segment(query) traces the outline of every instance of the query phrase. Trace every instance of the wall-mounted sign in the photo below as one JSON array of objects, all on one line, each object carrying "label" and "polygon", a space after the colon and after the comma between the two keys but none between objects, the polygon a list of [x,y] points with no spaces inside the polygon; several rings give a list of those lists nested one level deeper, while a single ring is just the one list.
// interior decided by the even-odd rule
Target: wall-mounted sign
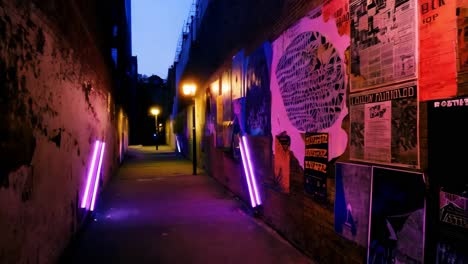
[{"label": "wall-mounted sign", "polygon": [[306,193],[310,194],[317,200],[322,202],[326,201],[326,180],[328,168],[328,154],[329,138],[328,133],[313,133],[307,132],[305,136],[305,155],[304,166],[305,188]]}]

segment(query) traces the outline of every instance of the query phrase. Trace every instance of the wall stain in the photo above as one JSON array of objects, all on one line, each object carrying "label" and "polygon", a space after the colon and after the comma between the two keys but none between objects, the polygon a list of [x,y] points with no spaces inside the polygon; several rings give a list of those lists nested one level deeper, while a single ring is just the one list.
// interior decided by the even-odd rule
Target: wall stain
[{"label": "wall stain", "polygon": [[59,149],[61,145],[62,130],[63,132],[62,128],[59,128],[58,133],[54,136],[49,138],[49,141],[53,142]]},{"label": "wall stain", "polygon": [[28,32],[22,25],[15,25],[16,29],[12,28],[11,18],[5,14],[0,20],[0,35],[5,38],[0,43],[0,50],[5,51],[0,58],[0,147],[1,150],[0,155],[0,188],[10,188],[10,183],[9,174],[14,171],[18,170],[21,166],[30,164],[36,147],[36,139],[33,134],[33,120],[26,115],[31,112],[31,104],[26,100],[28,93],[26,87],[26,77],[19,74],[24,65],[32,60],[32,54],[28,57],[29,47],[27,40]]},{"label": "wall stain", "polygon": [[36,49],[40,54],[44,54],[45,38],[44,34],[42,30],[43,29],[39,29],[36,36]]},{"label": "wall stain", "polygon": [[23,188],[21,196],[22,197],[22,201],[23,203],[28,201],[31,200],[33,192],[34,183],[33,179],[34,179],[33,173],[34,171],[31,165],[30,170],[31,171],[27,174],[25,182]]},{"label": "wall stain", "polygon": [[88,106],[88,107],[91,111],[96,119],[97,119],[97,115],[90,101],[90,99],[89,97],[92,90],[93,89],[92,86],[91,82],[87,81],[84,81],[82,85],[82,89],[84,93],[86,102],[87,102]]}]

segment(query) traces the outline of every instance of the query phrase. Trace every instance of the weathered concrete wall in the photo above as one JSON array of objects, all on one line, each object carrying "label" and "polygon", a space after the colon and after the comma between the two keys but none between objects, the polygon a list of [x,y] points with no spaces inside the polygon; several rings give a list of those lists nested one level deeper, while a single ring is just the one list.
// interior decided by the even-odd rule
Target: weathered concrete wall
[{"label": "weathered concrete wall", "polygon": [[111,83],[106,66],[91,39],[84,35],[79,43],[72,43],[63,37],[55,24],[31,4],[0,1],[0,185],[0,263],[53,263],[60,255],[71,237],[82,223],[84,214],[79,205],[84,188],[87,170],[94,141],[98,139],[107,142],[102,171],[104,185],[117,165],[119,149],[114,104],[111,94]]}]

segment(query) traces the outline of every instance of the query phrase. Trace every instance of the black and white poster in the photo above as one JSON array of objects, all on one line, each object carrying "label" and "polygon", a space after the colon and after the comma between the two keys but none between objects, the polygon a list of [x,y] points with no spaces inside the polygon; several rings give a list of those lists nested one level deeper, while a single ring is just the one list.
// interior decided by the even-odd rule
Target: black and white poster
[{"label": "black and white poster", "polygon": [[355,93],[350,96],[350,159],[354,160],[393,165],[415,168],[419,167],[418,117],[417,87],[415,81],[402,84],[360,93]]},{"label": "black and white poster", "polygon": [[424,259],[424,237],[425,215],[425,186],[424,177],[422,173],[385,168],[381,167],[373,167],[371,206],[370,231],[368,245],[368,263],[379,263],[383,264],[404,263],[423,263]]},{"label": "black and white poster", "polygon": [[351,92],[368,89],[369,88],[416,78],[416,37],[417,29],[416,24],[417,12],[417,0],[351,0],[350,5],[351,29]]}]

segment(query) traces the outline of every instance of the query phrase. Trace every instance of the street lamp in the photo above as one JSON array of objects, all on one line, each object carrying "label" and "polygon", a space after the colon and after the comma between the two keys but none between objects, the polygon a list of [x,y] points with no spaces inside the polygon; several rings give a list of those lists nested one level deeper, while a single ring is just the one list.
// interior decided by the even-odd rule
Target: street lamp
[{"label": "street lamp", "polygon": [[196,140],[196,128],[195,107],[195,103],[196,85],[194,84],[184,84],[183,87],[183,93],[184,95],[192,97],[193,101],[192,116],[192,126],[193,124],[192,130],[193,140],[192,144],[193,152],[193,175],[197,175],[197,169]]},{"label": "street lamp", "polygon": [[150,113],[155,116],[155,134],[156,132],[155,140],[156,150],[158,150],[158,134],[159,130],[158,125],[158,116],[160,113],[160,112],[159,108],[155,107],[153,107],[150,109]]}]

